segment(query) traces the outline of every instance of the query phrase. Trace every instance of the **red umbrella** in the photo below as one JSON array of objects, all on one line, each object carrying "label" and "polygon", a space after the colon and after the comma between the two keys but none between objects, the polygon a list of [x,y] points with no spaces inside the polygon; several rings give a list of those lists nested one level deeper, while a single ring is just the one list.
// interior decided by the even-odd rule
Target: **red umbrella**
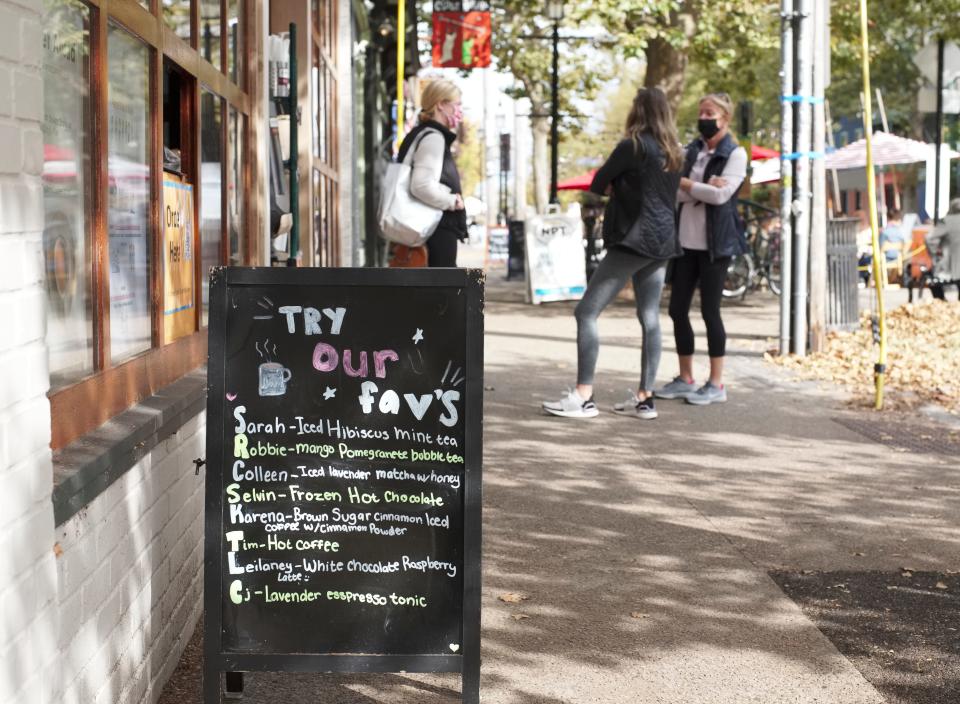
[{"label": "red umbrella", "polygon": [[780,157],[780,152],[776,150],[756,145],[751,145],[751,160],[762,160]]},{"label": "red umbrella", "polygon": [[579,190],[584,191],[588,190],[596,173],[596,168],[586,173],[558,182],[557,187],[558,190]]}]

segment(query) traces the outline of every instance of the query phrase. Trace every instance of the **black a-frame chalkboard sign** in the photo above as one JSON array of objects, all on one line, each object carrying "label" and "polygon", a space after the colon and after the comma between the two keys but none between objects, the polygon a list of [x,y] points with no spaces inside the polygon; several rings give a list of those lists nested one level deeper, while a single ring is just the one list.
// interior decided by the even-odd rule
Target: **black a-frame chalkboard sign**
[{"label": "black a-frame chalkboard sign", "polygon": [[204,602],[205,612],[204,704],[220,704],[222,672],[256,671],[383,672],[461,672],[464,702],[479,702],[483,321],[483,274],[475,269],[413,270],[270,268],[219,268],[210,278]]}]

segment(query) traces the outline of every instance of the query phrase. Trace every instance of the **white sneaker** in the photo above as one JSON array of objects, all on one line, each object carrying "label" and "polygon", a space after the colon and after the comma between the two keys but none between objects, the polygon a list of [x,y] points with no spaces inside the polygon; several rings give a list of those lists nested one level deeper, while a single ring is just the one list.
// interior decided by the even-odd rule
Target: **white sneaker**
[{"label": "white sneaker", "polygon": [[590,418],[595,417],[600,413],[593,399],[583,400],[575,390],[569,390],[566,396],[558,401],[546,401],[542,403],[542,408],[544,412],[557,416],[575,418]]},{"label": "white sneaker", "polygon": [[646,420],[651,420],[658,417],[658,413],[656,410],[653,395],[641,401],[631,389],[630,396],[626,401],[614,404],[613,411],[618,414],[635,417]]}]

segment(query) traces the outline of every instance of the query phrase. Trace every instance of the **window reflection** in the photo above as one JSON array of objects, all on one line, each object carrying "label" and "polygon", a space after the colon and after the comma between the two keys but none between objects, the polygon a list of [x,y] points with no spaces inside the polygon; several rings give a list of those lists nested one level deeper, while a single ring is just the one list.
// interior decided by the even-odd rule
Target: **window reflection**
[{"label": "window reflection", "polygon": [[222,169],[223,155],[222,132],[222,99],[210,92],[204,89],[201,94],[201,172],[200,181],[201,201],[200,206],[201,250],[202,324],[206,326],[209,301],[209,268],[221,264],[222,233]]},{"label": "window reflection", "polygon": [[235,109],[231,107],[229,111],[229,150],[230,158],[228,170],[227,204],[229,247],[229,265],[244,265],[243,211],[241,194],[242,184],[243,132],[246,118]]},{"label": "window reflection", "polygon": [[243,47],[242,26],[240,20],[241,0],[227,0],[226,4],[227,36],[227,63],[228,75],[233,82],[239,84]]},{"label": "window reflection", "polygon": [[202,56],[218,70],[221,70],[221,29],[220,25],[221,17],[220,4],[219,0],[201,0],[200,7],[200,49]]},{"label": "window reflection", "polygon": [[46,0],[43,27],[43,61],[44,119],[42,124],[44,159],[42,175],[45,222],[43,240],[48,312],[46,338],[49,356],[51,387],[55,389],[78,380],[93,371],[93,320],[90,284],[91,261],[89,241],[90,191],[90,135],[88,131],[90,103],[89,8],[75,0]]},{"label": "window reflection", "polygon": [[110,322],[111,361],[117,363],[151,347],[151,334],[148,220],[150,193],[148,110],[148,48],[121,28],[110,25],[108,31],[108,199]]},{"label": "window reflection", "polygon": [[173,29],[176,35],[190,43],[191,33],[190,0],[161,0],[162,15],[167,25]]}]

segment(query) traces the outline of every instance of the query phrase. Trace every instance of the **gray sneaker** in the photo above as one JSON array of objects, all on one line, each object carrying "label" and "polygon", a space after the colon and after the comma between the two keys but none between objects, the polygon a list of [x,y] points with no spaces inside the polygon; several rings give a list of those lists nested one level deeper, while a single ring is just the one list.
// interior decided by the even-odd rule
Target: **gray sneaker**
[{"label": "gray sneaker", "polygon": [[654,395],[659,398],[666,399],[672,399],[685,398],[697,392],[697,386],[693,383],[688,383],[679,376],[661,388],[654,391]]},{"label": "gray sneaker", "polygon": [[708,381],[693,394],[686,396],[686,402],[695,405],[709,405],[713,403],[723,403],[727,402],[727,394],[724,386],[717,387]]}]

